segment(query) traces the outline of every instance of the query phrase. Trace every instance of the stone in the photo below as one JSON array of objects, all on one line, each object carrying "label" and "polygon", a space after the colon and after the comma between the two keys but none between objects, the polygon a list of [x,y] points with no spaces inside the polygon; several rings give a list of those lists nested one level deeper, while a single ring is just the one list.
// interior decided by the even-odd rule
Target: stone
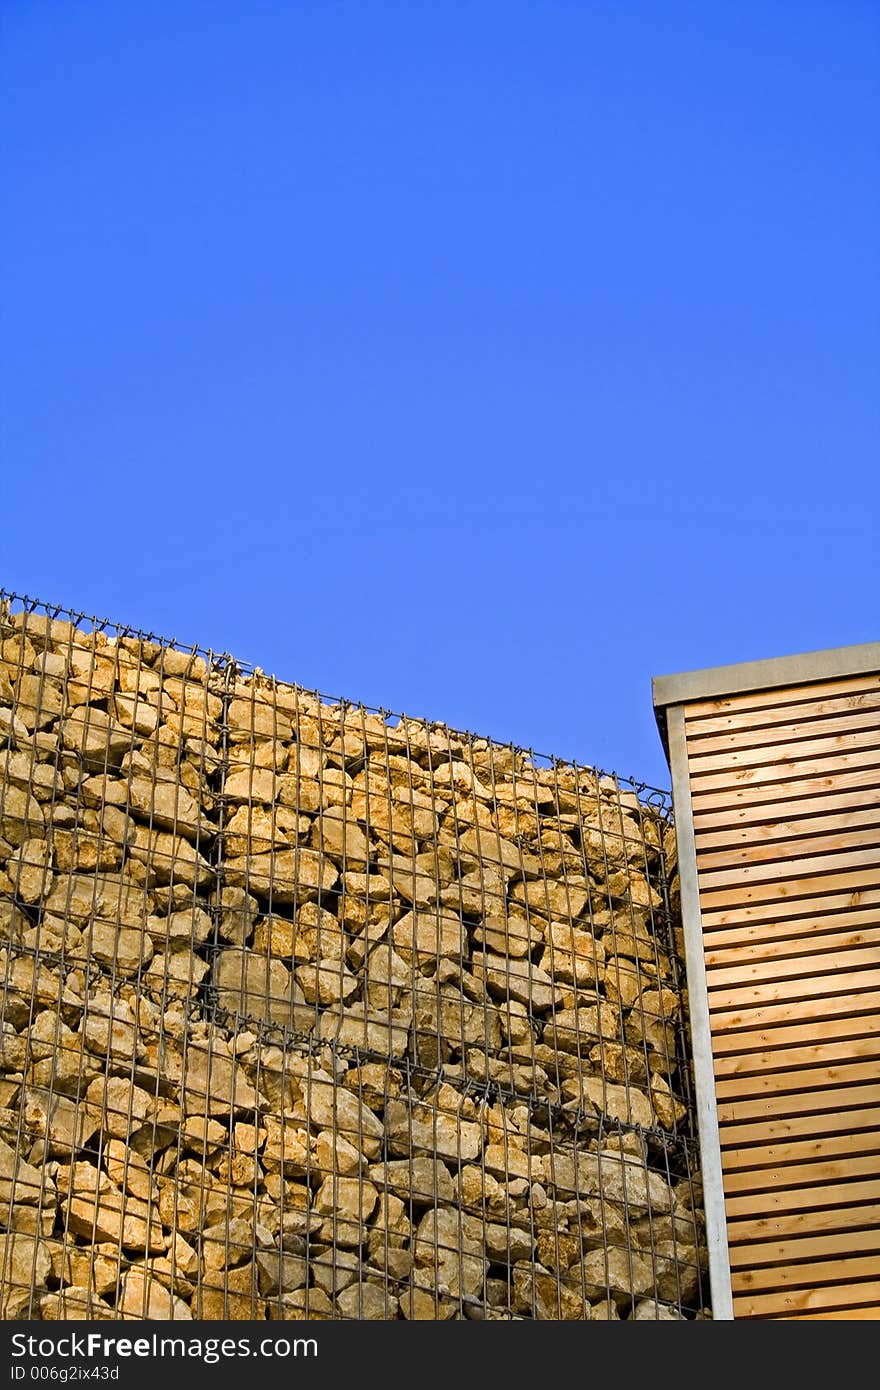
[{"label": "stone", "polygon": [[514,883],[510,892],[514,901],[525,904],[532,910],[552,920],[559,921],[573,921],[581,917],[588,905],[588,893],[584,882],[568,878],[562,882],[545,879]]},{"label": "stone", "polygon": [[87,1162],[76,1162],[71,1167],[61,1169],[58,1176],[59,1190],[67,1194],[65,1215],[69,1232],[90,1242],[104,1242],[136,1252],[160,1253],[166,1248],[159,1208],[122,1192],[107,1175]]},{"label": "stone", "polygon": [[573,927],[570,923],[554,923],[550,924],[546,949],[541,959],[543,965],[555,979],[574,984],[581,988],[596,989],[604,975],[606,952],[604,944],[589,931]]},{"label": "stone", "polygon": [[229,948],[218,955],[213,974],[219,1007],[239,1016],[272,1022],[298,1030],[314,1027],[315,1011],[292,974],[280,960]]},{"label": "stone", "polygon": [[522,1002],[538,1013],[546,1011],[562,999],[562,990],[545,970],[528,960],[509,959],[489,952],[474,951],[472,957],[472,968],[477,979],[484,980],[487,989],[496,997],[503,999],[508,997]]},{"label": "stone", "polygon": [[159,830],[151,830],[144,826],[137,826],[134,843],[129,847],[129,854],[134,861],[145,865],[158,883],[164,884],[173,883],[182,884],[191,889],[204,889],[213,883],[215,875],[211,866],[193,844],[182,836]]},{"label": "stone", "polygon": [[588,1297],[592,1301],[597,1301],[602,1294],[607,1292],[619,1309],[628,1306],[634,1298],[653,1292],[654,1278],[651,1262],[628,1250],[612,1245],[605,1248],[588,1251],[584,1254],[579,1272]]},{"label": "stone", "polygon": [[288,1293],[305,1288],[308,1282],[309,1266],[308,1261],[302,1256],[286,1252],[280,1249],[271,1248],[257,1251],[255,1258],[258,1271],[259,1290],[262,1297],[270,1297]]},{"label": "stone", "polygon": [[7,862],[6,871],[13,881],[17,898],[24,903],[34,904],[47,894],[52,881],[52,845],[44,838],[31,838],[23,841],[16,853],[10,856]]},{"label": "stone", "polygon": [[234,855],[244,855],[270,852],[277,848],[289,848],[295,845],[308,834],[312,824],[311,818],[297,813],[282,806],[269,808],[256,805],[241,805],[225,824],[223,841],[225,854]]},{"label": "stone", "polygon": [[88,954],[112,972],[126,977],[136,975],[141,968],[148,965],[153,956],[153,943],[145,930],[125,927],[118,927],[113,923],[97,917],[84,932]]},{"label": "stone", "polygon": [[324,1178],[316,1193],[313,1205],[315,1211],[323,1215],[338,1217],[352,1222],[361,1224],[368,1220],[376,1205],[378,1197],[377,1189],[369,1180],[359,1177],[345,1177],[330,1173]]},{"label": "stone", "polygon": [[224,1321],[229,1320],[261,1321],[265,1318],[266,1306],[259,1292],[259,1269],[254,1261],[247,1264],[206,1275],[197,1292],[193,1316],[200,1320]]},{"label": "stone", "polygon": [[165,1075],[175,1087],[185,1116],[223,1116],[248,1114],[262,1110],[262,1105],[258,1093],[222,1038],[215,1037],[206,1043],[191,1039],[183,1055],[171,1048],[166,1049],[164,1061]]},{"label": "stone", "polygon": [[117,1308],[123,1317],[138,1319],[161,1320],[192,1320],[192,1312],[185,1301],[171,1293],[156,1279],[137,1266],[133,1266],[123,1275]]},{"label": "stone", "polygon": [[557,1010],[544,1026],[543,1041],[551,1049],[586,1056],[598,1041],[619,1041],[621,1028],[620,1016],[617,1010],[603,1000],[597,999],[596,1004],[586,1004],[579,1008]]},{"label": "stone", "polygon": [[467,934],[460,917],[453,913],[440,910],[426,911],[409,911],[396,922],[391,929],[391,938],[396,952],[420,973],[429,974],[435,972],[438,956],[460,961],[467,955]]},{"label": "stone", "polygon": [[370,1282],[361,1282],[352,1284],[336,1297],[337,1312],[344,1318],[362,1320],[385,1320],[394,1319],[398,1316],[399,1299],[386,1288]]},{"label": "stone", "polygon": [[440,984],[434,981],[424,981],[417,985],[414,997],[414,1018],[410,1050],[414,1060],[423,1065],[434,1068],[471,1045],[479,1044],[490,1051],[496,1051],[501,1046],[501,1014],[490,1001],[473,1002],[452,984]]},{"label": "stone", "polygon": [[[24,1092],[23,1105],[26,1127],[43,1151],[43,1156],[72,1158],[73,1153],[86,1145],[99,1128],[99,1121],[87,1108],[77,1101],[48,1088],[28,1087]],[[0,1177],[0,1209],[6,1200],[3,1181]],[[0,1176],[6,1171],[3,1160],[0,1156]],[[54,1185],[47,1181],[54,1202]],[[15,1202],[27,1200],[18,1194]],[[87,1080],[87,1071],[82,1078]]]},{"label": "stone", "polygon": [[440,1293],[457,1300],[468,1297],[475,1298],[481,1293],[486,1274],[486,1258],[483,1239],[483,1224],[480,1219],[449,1207],[436,1207],[424,1213],[417,1226],[413,1238],[413,1255],[415,1270],[424,1280],[426,1276]]},{"label": "stone", "polygon": [[124,1077],[96,1077],[88,1087],[85,1093],[86,1102],[104,1133],[118,1139],[127,1139],[133,1130],[139,1128],[153,1111],[154,1101],[148,1092]]},{"label": "stone", "polygon": [[0,1138],[0,1221],[4,1220],[4,1210],[11,1205],[25,1205],[40,1206],[50,1200],[54,1203],[55,1189],[51,1177],[26,1161],[22,1154]]},{"label": "stone", "polygon": [[5,785],[0,800],[0,835],[12,845],[19,846],[42,833],[44,825],[44,815],[41,805],[29,791],[21,787],[13,785]]},{"label": "stone", "polygon": [[497,915],[490,915],[474,929],[473,937],[475,942],[485,947],[487,951],[503,957],[519,958],[531,955],[532,951],[543,942],[543,935],[525,916],[513,914],[509,916]]},{"label": "stone", "polygon": [[93,706],[86,706],[62,721],[60,727],[62,745],[79,756],[86,767],[96,771],[109,767],[118,767],[124,754],[132,747],[133,731],[111,718],[105,711]]},{"label": "stone", "polygon": [[385,1186],[392,1193],[410,1203],[433,1206],[435,1202],[453,1203],[455,1191],[450,1171],[443,1162],[423,1154],[413,1153],[404,1159],[387,1161],[369,1168],[369,1178],[379,1187]]},{"label": "stone", "polygon": [[229,773],[224,781],[223,797],[232,802],[248,802],[261,803],[267,806],[275,801],[277,786],[277,780],[274,773],[269,769],[246,766]]},{"label": "stone", "polygon": [[515,1312],[542,1320],[591,1320],[591,1305],[578,1293],[562,1284],[556,1276],[537,1265],[519,1264],[514,1267],[512,1304]]},{"label": "stone", "polygon": [[412,1149],[422,1149],[445,1159],[458,1163],[474,1161],[480,1155],[483,1145],[483,1130],[481,1125],[462,1119],[456,1115],[437,1110],[424,1102],[409,1106],[404,1101],[390,1101],[385,1110],[385,1125],[389,1151],[395,1155],[406,1154]]},{"label": "stone", "polygon": [[149,820],[154,827],[190,837],[201,837],[205,841],[216,829],[207,819],[198,802],[191,792],[177,780],[154,780],[145,776],[135,776],[128,785],[128,804],[133,813]]},{"label": "stone", "polygon": [[304,903],[316,900],[333,888],[338,878],[338,868],[333,862],[304,847],[270,853],[232,857],[225,862],[226,881],[234,886],[243,887],[260,897],[270,897],[279,903]]},{"label": "stone", "polygon": [[327,1129],[347,1137],[367,1158],[375,1159],[381,1151],[384,1135],[383,1124],[359,1098],[343,1086],[338,1085],[330,1075],[318,1067],[307,1063],[292,1063],[290,1070],[296,1081],[298,1094],[309,1123],[319,1129]]},{"label": "stone", "polygon": [[0,1290],[0,1317],[5,1320],[25,1319],[37,1316],[36,1310],[39,1306],[39,1290],[45,1290],[52,1271],[52,1261],[47,1244],[39,1239],[22,1233],[0,1234],[0,1269],[4,1278]]},{"label": "stone", "polygon": [[343,869],[364,870],[370,861],[372,852],[368,839],[356,821],[340,814],[343,808],[330,807],[317,817],[312,824],[310,843],[316,852],[322,853]]},{"label": "stone", "polygon": [[370,1009],[361,1002],[356,1002],[347,1007],[329,1005],[319,1017],[316,1033],[323,1041],[334,1042],[343,1047],[352,1047],[392,1057],[401,1057],[406,1052],[412,1018],[412,1010],[396,1009],[388,1013]]}]

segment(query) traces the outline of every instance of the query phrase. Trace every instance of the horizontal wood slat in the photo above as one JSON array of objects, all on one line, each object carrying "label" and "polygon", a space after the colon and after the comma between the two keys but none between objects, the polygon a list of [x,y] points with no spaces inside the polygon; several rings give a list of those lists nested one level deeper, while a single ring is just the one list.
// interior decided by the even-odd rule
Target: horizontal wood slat
[{"label": "horizontal wood slat", "polygon": [[818,1234],[834,1232],[839,1233],[874,1229],[880,1225],[880,1208],[876,1200],[863,1203],[841,1200],[837,1207],[831,1206],[812,1213],[808,1227],[802,1214],[787,1215],[778,1213],[740,1218],[732,1218],[728,1223],[728,1236],[731,1246],[755,1246],[757,1259],[760,1260],[763,1242],[804,1236],[808,1231]]},{"label": "horizontal wood slat", "polygon": [[756,1211],[772,1213],[812,1212],[824,1206],[837,1208],[842,1200],[857,1202],[875,1200],[878,1194],[878,1184],[875,1176],[863,1181],[855,1181],[842,1185],[836,1181],[826,1185],[815,1184],[805,1188],[785,1189],[756,1194],[726,1196],[725,1204],[729,1218],[753,1215]]},{"label": "horizontal wood slat", "polygon": [[825,1113],[772,1117],[772,1107],[754,1117],[732,1118],[720,1124],[720,1141],[722,1150],[728,1147],[760,1145],[806,1137],[818,1137],[865,1132],[880,1132],[880,1107],[872,1104],[861,1106],[856,1102],[850,1106],[843,1106],[839,1113],[832,1109]]},{"label": "horizontal wood slat", "polygon": [[735,1292],[776,1290],[780,1289],[815,1288],[822,1285],[849,1286],[880,1277],[880,1255],[859,1254],[848,1258],[832,1256],[809,1263],[793,1263],[787,1266],[763,1267],[736,1270],[732,1275],[732,1285]]},{"label": "horizontal wood slat", "polygon": [[772,1003],[805,1001],[829,995],[844,995],[851,1005],[858,1007],[858,991],[880,988],[880,968],[868,968],[848,973],[842,970],[829,975],[805,977],[801,979],[769,981],[765,983],[713,988],[710,981],[710,1009],[725,1010],[738,1005],[742,1008],[763,1007]]},{"label": "horizontal wood slat", "polygon": [[790,743],[816,738],[831,737],[849,730],[876,729],[880,720],[880,692],[865,696],[862,704],[855,708],[843,701],[826,702],[826,709],[819,703],[785,707],[785,711],[772,711],[779,717],[758,724],[743,715],[731,717],[724,729],[703,729],[703,723],[709,724],[718,721],[690,721],[688,731],[688,747],[695,757],[732,750],[777,746],[784,747]]},{"label": "horizontal wood slat", "polygon": [[880,692],[880,677],[872,674],[739,694],[731,696],[684,703],[683,710],[689,738],[692,724],[696,730],[707,720],[732,717],[742,714],[748,718],[755,718],[758,710],[772,715],[791,705],[820,705],[832,699],[851,700],[855,709],[860,695]]},{"label": "horizontal wood slat", "polygon": [[786,761],[781,759],[766,765],[738,769],[733,773],[692,769],[692,796],[702,805],[712,802],[713,795],[726,795],[731,787],[743,792],[743,799],[749,802],[768,794],[779,795],[782,789],[791,789],[795,795],[804,795],[815,780],[831,777],[838,783],[848,775],[873,774],[875,783],[880,769],[880,749],[868,748],[852,752],[838,752]]},{"label": "horizontal wood slat", "polygon": [[715,1057],[715,1073],[717,1082],[736,1076],[762,1075],[771,1072],[785,1076],[790,1071],[815,1066],[849,1062],[861,1058],[876,1058],[880,1074],[880,1020],[874,1020],[874,1032],[865,1037],[855,1039],[849,1038],[834,1042],[820,1042],[787,1048],[783,1046],[754,1052],[742,1052],[741,1048],[730,1054],[722,1054]]},{"label": "horizontal wood slat", "polygon": [[737,923],[749,924],[759,922],[766,926],[769,917],[772,928],[776,926],[780,918],[816,918],[839,911],[844,912],[860,907],[875,907],[880,899],[880,889],[872,884],[863,889],[855,886],[827,892],[820,898],[797,898],[790,901],[778,899],[771,904],[762,903],[738,905],[721,909],[706,909],[702,914],[708,928],[712,930]]},{"label": "horizontal wood slat", "polygon": [[857,907],[826,915],[812,911],[805,917],[795,920],[776,919],[771,922],[735,924],[720,928],[707,929],[704,933],[705,948],[709,951],[727,949],[740,945],[765,945],[781,944],[803,940],[806,949],[821,948],[821,937],[826,933],[853,928],[858,930],[875,927],[879,921],[877,908],[880,895],[862,895]]},{"label": "horizontal wood slat", "polygon": [[[796,1048],[804,1044],[805,1030],[801,1024],[782,1025],[775,1027],[764,1027],[752,1030],[741,1030],[714,1035],[713,1046],[718,1076],[724,1073],[731,1060],[740,1060],[747,1070],[752,1055],[777,1049]],[[874,1038],[880,1030],[880,1017],[875,1014],[859,1014],[811,1022],[807,1035],[817,1043],[826,1042],[833,1045],[839,1042],[852,1045],[853,1055],[857,1055],[862,1040]]]},{"label": "horizontal wood slat", "polygon": [[792,885],[797,886],[801,881],[826,875],[832,877],[880,864],[880,834],[872,832],[874,839],[863,845],[849,845],[824,853],[797,855],[789,849],[783,859],[760,861],[701,871],[701,889],[703,893],[725,889],[737,890],[754,887],[761,891],[779,883],[784,884],[787,896],[791,895]]},{"label": "horizontal wood slat", "polygon": [[874,1154],[880,1173],[880,1134],[868,1130],[849,1134],[833,1134],[824,1137],[775,1142],[744,1147],[730,1147],[722,1150],[722,1164],[725,1172],[792,1164],[796,1165],[813,1160],[825,1162],[846,1154]]},{"label": "horizontal wood slat", "polygon": [[826,976],[837,969],[849,971],[880,965],[880,945],[869,943],[865,946],[842,947],[836,952],[821,952],[792,956],[775,954],[769,958],[761,960],[752,959],[732,965],[714,964],[707,968],[708,988],[715,989],[725,986],[759,984],[796,980],[814,975]]},{"label": "horizontal wood slat", "polygon": [[730,1256],[731,1268],[750,1268],[756,1266],[803,1262],[818,1257],[865,1253],[880,1253],[880,1223],[872,1229],[817,1235],[812,1233],[791,1239],[757,1244],[751,1241],[745,1246],[731,1245]]},{"label": "horizontal wood slat", "polygon": [[802,781],[785,782],[778,784],[732,786],[729,790],[705,789],[701,791],[692,789],[692,799],[695,830],[705,829],[706,824],[719,825],[789,819],[797,816],[823,813],[860,806],[876,806],[880,793],[880,779],[876,767],[835,773]]},{"label": "horizontal wood slat", "polygon": [[871,822],[863,827],[843,829],[835,833],[819,830],[814,833],[807,822],[803,827],[805,832],[784,840],[763,838],[757,844],[754,839],[756,828],[746,834],[746,843],[729,843],[717,849],[697,847],[701,871],[708,874],[718,869],[802,859],[847,851],[856,848],[880,845],[880,803],[870,818]]},{"label": "horizontal wood slat", "polygon": [[[859,1023],[866,1008],[873,1009],[871,1002],[866,1007],[864,995],[849,992],[838,996],[829,996],[793,1001],[778,1001],[770,1004],[728,1009],[714,1017],[712,1023],[713,1048],[721,1046],[721,1033],[730,1032],[735,1046],[737,1030],[754,1030],[798,1023],[812,1027],[815,1022],[823,1022],[831,1018],[856,1020],[851,1026],[853,1035],[858,1035]],[[880,997],[875,991],[867,996],[870,1001]]]},{"label": "horizontal wood slat", "polygon": [[868,1058],[846,1064],[777,1071],[774,1069],[763,1075],[751,1076],[738,1075],[717,1079],[716,1093],[719,1100],[746,1099],[762,1096],[795,1096],[800,1092],[810,1092],[813,1096],[831,1087],[877,1081],[880,1073],[876,1058]]},{"label": "horizontal wood slat", "polygon": [[840,1159],[811,1163],[775,1166],[761,1170],[731,1170],[725,1165],[725,1192],[729,1195],[750,1193],[759,1194],[789,1188],[800,1188],[817,1183],[840,1183],[841,1195],[845,1197],[847,1182],[863,1178],[878,1178],[880,1174],[880,1157],[875,1153],[857,1156],[850,1154]]},{"label": "horizontal wood slat", "polygon": [[830,951],[843,952],[853,949],[880,948],[880,924],[855,931],[810,932],[780,940],[757,940],[745,944],[737,943],[705,951],[706,970],[778,960],[782,970],[785,962],[807,956],[824,954]]},{"label": "horizontal wood slat", "polygon": [[834,1285],[801,1290],[791,1290],[770,1294],[755,1294],[741,1295],[734,1298],[734,1317],[774,1317],[799,1311],[806,1314],[818,1309],[850,1308],[860,1303],[873,1309],[872,1317],[880,1317],[880,1282],[867,1282],[859,1284]]},{"label": "horizontal wood slat", "polygon": [[730,773],[734,769],[734,781],[740,780],[741,776],[757,776],[759,770],[771,768],[777,773],[784,773],[788,768],[829,758],[847,758],[860,750],[876,754],[876,720],[861,727],[842,726],[831,731],[818,731],[810,736],[783,742],[776,740],[756,746],[734,746],[719,750],[710,750],[694,744],[688,760],[692,777],[697,778],[710,773],[722,778],[718,785],[728,785],[731,780]]}]

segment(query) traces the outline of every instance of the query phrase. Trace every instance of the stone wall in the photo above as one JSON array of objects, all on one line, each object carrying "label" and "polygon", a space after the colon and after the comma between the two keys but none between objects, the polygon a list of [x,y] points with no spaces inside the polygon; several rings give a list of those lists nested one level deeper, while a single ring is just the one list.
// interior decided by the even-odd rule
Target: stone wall
[{"label": "stone wall", "polygon": [[707,1288],[677,941],[669,919],[671,825],[664,805],[597,773],[434,725],[331,702],[220,658],[2,598],[0,613],[0,1315],[7,1318],[673,1318],[706,1316]]}]

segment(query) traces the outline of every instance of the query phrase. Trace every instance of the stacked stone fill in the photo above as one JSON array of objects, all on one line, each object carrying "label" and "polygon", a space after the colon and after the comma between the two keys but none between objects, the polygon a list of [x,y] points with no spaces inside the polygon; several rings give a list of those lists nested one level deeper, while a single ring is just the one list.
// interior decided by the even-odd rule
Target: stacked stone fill
[{"label": "stacked stone fill", "polygon": [[664,804],[595,771],[426,723],[327,700],[231,661],[3,597],[0,615],[0,1312],[5,1318],[679,1318],[706,1315],[705,1253],[690,1109],[681,969],[670,905],[672,831]]}]

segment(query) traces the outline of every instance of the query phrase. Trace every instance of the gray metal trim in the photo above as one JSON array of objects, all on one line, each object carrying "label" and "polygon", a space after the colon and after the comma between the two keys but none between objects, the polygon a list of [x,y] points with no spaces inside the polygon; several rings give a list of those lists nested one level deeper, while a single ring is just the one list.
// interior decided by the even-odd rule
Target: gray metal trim
[{"label": "gray metal trim", "polygon": [[870,673],[880,673],[880,641],[864,644],[779,657],[688,672],[655,677],[652,682],[654,710],[690,701],[813,682]]},{"label": "gray metal trim", "polygon": [[695,1083],[713,1320],[733,1320],[733,1314],[727,1227],[721,1167],[721,1158],[704,952],[683,708],[679,704],[666,710],[675,816]]}]

